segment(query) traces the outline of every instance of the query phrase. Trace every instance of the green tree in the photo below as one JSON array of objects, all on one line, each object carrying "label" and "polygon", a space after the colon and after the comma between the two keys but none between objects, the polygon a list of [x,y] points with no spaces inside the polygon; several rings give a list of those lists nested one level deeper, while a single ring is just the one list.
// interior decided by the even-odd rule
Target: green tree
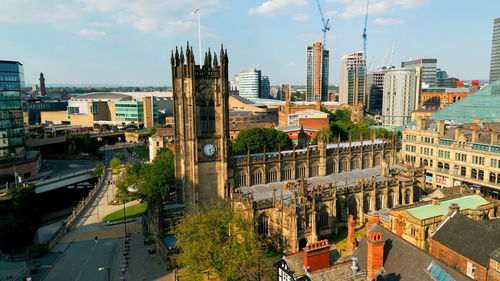
[{"label": "green tree", "polygon": [[287,134],[281,131],[271,128],[254,128],[247,130],[242,130],[232,144],[232,154],[246,154],[249,149],[251,153],[262,152],[265,148],[267,152],[274,151],[278,151],[279,147],[283,149],[291,149],[293,145],[292,141]]},{"label": "green tree", "polygon": [[119,167],[121,164],[120,159],[115,156],[115,158],[114,156],[110,162],[110,168],[115,169],[119,168]]},{"label": "green tree", "polygon": [[169,201],[173,199],[175,191],[175,171],[174,156],[173,152],[167,149],[161,149],[158,153],[152,163],[147,167],[132,166],[131,170],[134,170],[134,173],[139,173],[144,175],[144,183],[139,186],[140,196],[149,202],[154,196],[161,196],[162,200]]},{"label": "green tree", "polygon": [[94,169],[93,173],[92,173],[95,178],[100,177],[105,168],[104,164],[97,164]]},{"label": "green tree", "polygon": [[263,249],[265,245],[260,240],[254,229],[254,222],[246,220],[239,212],[235,211],[226,202],[218,202],[206,206],[194,213],[186,215],[177,226],[175,233],[177,240],[177,244],[181,251],[177,258],[184,271],[181,280],[203,280],[206,271],[215,273],[216,277],[224,281],[249,280],[258,280],[259,275],[262,280],[271,280],[274,270],[270,260],[266,258]]},{"label": "green tree", "polygon": [[125,157],[123,153],[124,152],[118,152],[116,153],[115,153],[114,157],[118,158],[120,161],[123,161]]}]

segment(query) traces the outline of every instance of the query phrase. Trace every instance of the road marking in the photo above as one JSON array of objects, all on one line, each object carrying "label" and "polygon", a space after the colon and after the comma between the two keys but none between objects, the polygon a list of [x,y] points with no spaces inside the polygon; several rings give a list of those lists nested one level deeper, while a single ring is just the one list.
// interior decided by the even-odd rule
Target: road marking
[{"label": "road marking", "polygon": [[79,277],[80,278],[82,271],[80,271],[79,274],[78,274],[76,279],[74,280],[77,281],[78,281]]}]

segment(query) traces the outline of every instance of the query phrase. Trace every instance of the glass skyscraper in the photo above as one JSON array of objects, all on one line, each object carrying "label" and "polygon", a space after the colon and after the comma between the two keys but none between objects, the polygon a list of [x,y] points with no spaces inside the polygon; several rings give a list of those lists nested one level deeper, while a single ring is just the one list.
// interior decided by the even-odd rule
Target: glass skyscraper
[{"label": "glass skyscraper", "polygon": [[323,49],[323,46],[322,42],[316,42],[311,46],[307,46],[306,52],[307,56],[306,63],[307,61],[306,84],[306,101],[318,101],[316,100],[327,101],[328,99],[328,90],[329,68],[329,51]]},{"label": "glass skyscraper", "polygon": [[254,68],[250,68],[250,69],[243,71],[239,74],[239,96],[246,98],[257,98],[261,97],[260,88],[261,75],[261,71]]},{"label": "glass skyscraper", "polygon": [[340,69],[339,90],[339,101],[341,104],[354,105],[365,104],[365,95],[366,87],[365,83],[366,69],[366,65],[365,56],[363,51],[353,52],[342,57]]},{"label": "glass skyscraper", "polygon": [[494,22],[493,34],[492,39],[492,50],[491,54],[490,73],[489,83],[491,84],[495,82],[496,81],[500,80],[500,18],[496,18]]},{"label": "glass skyscraper", "polygon": [[[421,76],[422,88],[426,87],[430,88],[434,88],[437,84],[436,80],[437,70],[437,60],[429,57],[417,57],[417,59],[404,62],[400,63],[402,68],[408,68],[413,69],[417,67],[421,67]],[[427,85],[428,86],[424,86],[424,84]]]},{"label": "glass skyscraper", "polygon": [[24,78],[23,67],[21,63],[14,61],[6,61],[0,60],[0,161],[5,161],[9,160],[22,159],[25,157],[25,147],[23,115],[21,96],[24,85]]}]

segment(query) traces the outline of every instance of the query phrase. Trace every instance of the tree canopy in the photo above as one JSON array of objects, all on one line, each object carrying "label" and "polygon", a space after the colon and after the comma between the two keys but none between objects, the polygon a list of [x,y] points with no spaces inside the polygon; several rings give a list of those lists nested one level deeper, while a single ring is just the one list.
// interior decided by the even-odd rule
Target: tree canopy
[{"label": "tree canopy", "polygon": [[254,128],[247,130],[242,130],[232,144],[232,154],[246,154],[249,149],[251,153],[263,152],[265,147],[267,152],[274,151],[278,151],[280,146],[283,149],[291,149],[293,144],[292,141],[287,134],[281,131],[271,128]]},{"label": "tree canopy", "polygon": [[177,243],[181,251],[178,257],[178,262],[185,271],[182,275],[182,280],[203,280],[207,272],[214,273],[219,280],[229,281],[244,280],[260,280],[271,280],[274,270],[270,260],[266,257],[263,249],[265,245],[260,240],[254,229],[254,222],[246,220],[238,211],[234,211],[226,202],[217,202],[206,206],[193,214],[188,214],[180,221],[175,232]]}]

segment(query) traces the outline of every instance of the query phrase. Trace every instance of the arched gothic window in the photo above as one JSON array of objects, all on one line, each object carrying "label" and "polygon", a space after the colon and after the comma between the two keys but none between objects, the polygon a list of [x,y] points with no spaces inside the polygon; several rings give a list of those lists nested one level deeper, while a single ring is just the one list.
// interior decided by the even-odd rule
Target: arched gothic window
[{"label": "arched gothic window", "polygon": [[215,105],[213,99],[205,100],[201,99],[197,101],[197,110],[198,132],[202,135],[212,135],[215,131]]},{"label": "arched gothic window", "polygon": [[288,165],[284,167],[282,173],[282,180],[288,180],[292,179],[292,167],[289,165]]},{"label": "arched gothic window", "polygon": [[310,178],[311,177],[319,176],[319,166],[318,162],[315,162],[311,164],[310,174]]},{"label": "arched gothic window", "polygon": [[263,215],[259,216],[258,223],[258,233],[262,235],[268,235],[269,231],[269,219],[265,214],[261,214]]}]

